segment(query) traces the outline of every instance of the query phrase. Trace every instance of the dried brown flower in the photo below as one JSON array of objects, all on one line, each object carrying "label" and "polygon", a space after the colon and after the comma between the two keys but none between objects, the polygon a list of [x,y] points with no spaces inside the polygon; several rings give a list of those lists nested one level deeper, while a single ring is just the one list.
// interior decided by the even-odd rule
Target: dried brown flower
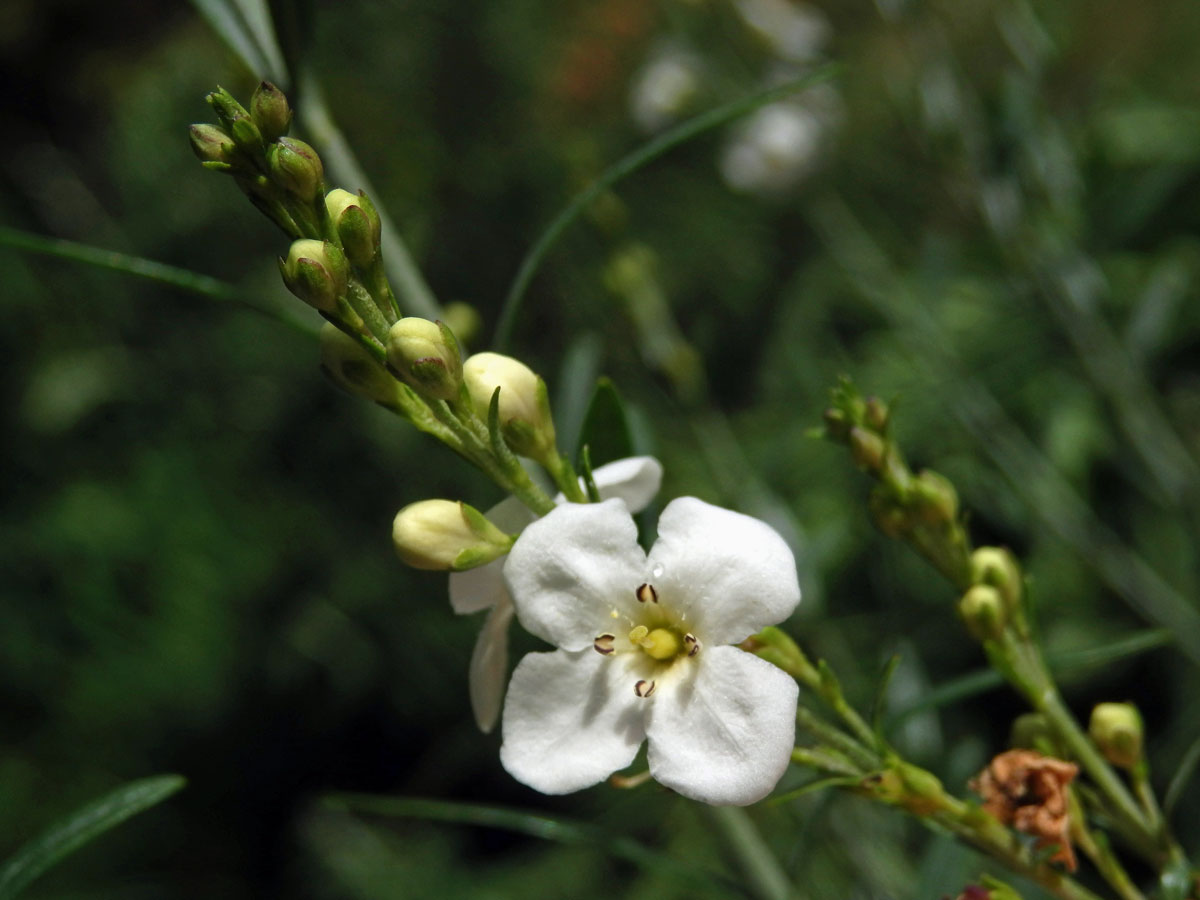
[{"label": "dried brown flower", "polygon": [[1077,866],[1069,835],[1067,787],[1079,770],[1075,764],[1039,754],[1033,751],[1017,749],[1000,754],[970,783],[970,787],[982,796],[984,810],[1001,822],[1036,838],[1038,847],[1057,845],[1058,849],[1050,859],[1054,862],[1062,862],[1070,872],[1075,870]]}]

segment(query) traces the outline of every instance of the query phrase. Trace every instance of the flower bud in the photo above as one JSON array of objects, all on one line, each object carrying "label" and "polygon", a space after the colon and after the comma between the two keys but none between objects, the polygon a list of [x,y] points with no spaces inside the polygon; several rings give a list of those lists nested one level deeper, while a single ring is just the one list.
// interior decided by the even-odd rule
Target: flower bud
[{"label": "flower bud", "polygon": [[974,585],[961,598],[958,605],[959,612],[972,636],[981,641],[999,638],[1003,633],[1007,620],[1005,602],[997,589],[988,585]]},{"label": "flower bud", "polygon": [[1143,724],[1139,711],[1132,703],[1099,703],[1093,710],[1089,726],[1089,734],[1096,746],[1110,763],[1121,768],[1131,769],[1141,760],[1143,743]]},{"label": "flower bud", "polygon": [[957,493],[951,482],[943,476],[927,468],[919,473],[913,485],[913,508],[915,513],[926,525],[939,526],[951,525],[956,519],[958,512],[958,500]]},{"label": "flower bud", "polygon": [[868,507],[875,525],[885,536],[899,540],[908,534],[912,526],[907,512],[902,502],[896,498],[892,491],[885,484],[877,484],[869,494]]},{"label": "flower bud", "polygon": [[193,151],[200,160],[207,164],[218,163],[222,171],[230,171],[239,160],[237,149],[231,137],[220,128],[210,124],[192,124],[188,130]]},{"label": "flower bud", "polygon": [[268,166],[273,180],[282,187],[306,202],[312,202],[323,185],[323,166],[318,154],[311,146],[302,141],[284,137],[270,145],[267,155]]},{"label": "flower bud", "polygon": [[283,92],[273,84],[264,80],[256,89],[250,100],[250,116],[267,142],[273,142],[286,134],[292,121],[293,113]]},{"label": "flower bud", "polygon": [[879,435],[864,428],[855,426],[850,429],[848,438],[852,456],[856,464],[864,470],[877,471],[882,467],[886,453],[886,444],[884,439]]},{"label": "flower bud", "polygon": [[394,518],[392,536],[397,553],[404,562],[416,568],[430,570],[461,570],[478,566],[497,558],[510,549],[514,539],[497,528],[478,511],[465,503],[439,499],[422,501],[405,506]]},{"label": "flower bud", "polygon": [[463,383],[463,366],[455,337],[444,324],[417,317],[404,317],[391,326],[387,337],[386,346],[388,362],[401,378],[424,397],[448,401],[456,398]]},{"label": "flower bud", "polygon": [[225,89],[219,86],[216,90],[206,95],[205,99],[212,109],[220,124],[226,132],[230,132],[233,122],[239,119],[248,117],[249,113],[236,99],[232,94]]},{"label": "flower bud", "polygon": [[230,136],[237,147],[253,157],[261,156],[266,146],[261,132],[247,111],[229,92],[221,87],[206,97],[224,131]]},{"label": "flower bud", "polygon": [[990,585],[998,589],[1010,608],[1014,608],[1021,595],[1022,578],[1019,564],[1011,552],[1004,548],[992,547],[980,547],[973,552],[971,558],[971,579],[973,583]]},{"label": "flower bud", "polygon": [[499,388],[498,406],[499,422],[505,440],[515,453],[535,458],[545,456],[554,449],[555,433],[544,381],[524,364],[510,357],[488,351],[470,356],[463,365],[464,379],[477,414],[486,420],[489,414],[493,394]]},{"label": "flower bud", "polygon": [[882,432],[886,429],[889,413],[888,406],[876,397],[872,396],[866,399],[864,409],[864,423],[875,431]]},{"label": "flower bud", "polygon": [[1051,755],[1057,755],[1055,738],[1048,721],[1044,714],[1036,712],[1028,712],[1020,715],[1013,721],[1009,737],[1009,745],[1013,748],[1036,750]]},{"label": "flower bud", "polygon": [[280,259],[279,264],[284,283],[294,295],[320,311],[331,313],[337,311],[337,299],[346,292],[348,277],[348,267],[344,256],[336,244],[310,239],[303,239],[292,242],[286,262]]},{"label": "flower bud", "polygon": [[483,324],[482,318],[475,307],[462,301],[452,301],[444,306],[442,312],[444,322],[453,332],[462,345],[469,345],[481,331]]},{"label": "flower bud", "polygon": [[331,323],[325,323],[320,330],[320,350],[321,368],[330,379],[348,392],[364,397],[385,406],[391,407],[399,404],[401,387],[394,377],[368,352],[356,341]]},{"label": "flower bud", "polygon": [[368,197],[361,191],[356,195],[342,189],[335,189],[325,196],[326,209],[341,241],[346,255],[354,265],[366,266],[376,258],[380,250],[381,222],[378,213]]}]

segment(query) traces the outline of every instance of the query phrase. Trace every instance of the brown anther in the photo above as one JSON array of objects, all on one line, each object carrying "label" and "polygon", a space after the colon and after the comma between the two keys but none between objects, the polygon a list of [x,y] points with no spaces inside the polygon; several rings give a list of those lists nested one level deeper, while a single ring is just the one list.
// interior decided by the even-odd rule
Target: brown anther
[{"label": "brown anther", "polygon": [[691,633],[684,634],[683,642],[688,648],[687,656],[690,657],[694,656],[700,651],[700,644],[697,638]]},{"label": "brown anther", "polygon": [[658,596],[653,586],[647,583],[643,583],[636,590],[635,594],[638,601],[644,603],[648,601],[658,604]]},{"label": "brown anther", "polygon": [[655,681],[638,680],[635,685],[635,694],[640,698],[648,698],[654,691],[656,685]]},{"label": "brown anther", "polygon": [[995,757],[984,771],[970,782],[970,787],[982,796],[984,810],[1001,822],[1036,838],[1039,847],[1058,845],[1051,861],[1062,862],[1069,871],[1076,871],[1076,861],[1070,842],[1067,787],[1079,770],[1075,764],[1039,754],[1029,750],[1012,750]]},{"label": "brown anther", "polygon": [[603,655],[611,655],[614,651],[613,641],[615,640],[615,635],[606,633],[596,637],[593,644],[593,648],[599,653]]}]

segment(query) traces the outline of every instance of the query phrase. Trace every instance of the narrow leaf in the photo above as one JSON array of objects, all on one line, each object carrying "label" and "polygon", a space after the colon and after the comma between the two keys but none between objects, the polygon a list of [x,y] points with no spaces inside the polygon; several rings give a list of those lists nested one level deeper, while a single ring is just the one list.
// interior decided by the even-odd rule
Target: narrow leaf
[{"label": "narrow leaf", "polygon": [[1170,816],[1186,785],[1195,772],[1198,764],[1200,764],[1200,737],[1188,749],[1185,754],[1172,778],[1164,795],[1163,810],[1165,816]]},{"label": "narrow leaf", "polygon": [[596,847],[615,857],[624,859],[657,874],[673,873],[690,884],[693,890],[717,896],[745,895],[741,886],[723,873],[681,860],[653,849],[644,842],[613,834],[598,826],[551,817],[529,811],[437,800],[348,793],[328,795],[322,798],[322,806],[333,811],[442,822],[501,829],[563,844]]},{"label": "narrow leaf", "polygon": [[134,815],[164,800],[184,787],[186,780],[180,775],[164,775],[146,778],[131,782],[88,804],[54,825],[20,849],[0,867],[0,900],[12,900],[29,884],[59,861],[90,841]]},{"label": "narrow leaf", "polygon": [[55,257],[152,281],[215,300],[239,303],[261,314],[281,322],[310,337],[315,337],[320,329],[316,324],[293,315],[283,308],[266,303],[228,283],[196,272],[147,259],[59,238],[50,238],[0,225],[0,245],[30,253]]},{"label": "narrow leaf", "polygon": [[604,376],[597,380],[580,433],[580,445],[589,447],[591,463],[598,465],[631,456],[634,447],[629,420],[625,406],[613,382]]}]

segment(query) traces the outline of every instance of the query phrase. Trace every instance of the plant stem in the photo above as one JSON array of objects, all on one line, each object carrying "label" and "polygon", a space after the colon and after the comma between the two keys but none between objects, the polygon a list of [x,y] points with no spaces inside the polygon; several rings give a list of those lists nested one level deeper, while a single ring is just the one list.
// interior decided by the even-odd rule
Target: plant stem
[{"label": "plant stem", "polygon": [[756,895],[763,900],[795,900],[799,896],[780,864],[766,844],[754,822],[744,808],[726,807],[710,807],[710,814],[727,839],[727,845],[737,857]]}]

